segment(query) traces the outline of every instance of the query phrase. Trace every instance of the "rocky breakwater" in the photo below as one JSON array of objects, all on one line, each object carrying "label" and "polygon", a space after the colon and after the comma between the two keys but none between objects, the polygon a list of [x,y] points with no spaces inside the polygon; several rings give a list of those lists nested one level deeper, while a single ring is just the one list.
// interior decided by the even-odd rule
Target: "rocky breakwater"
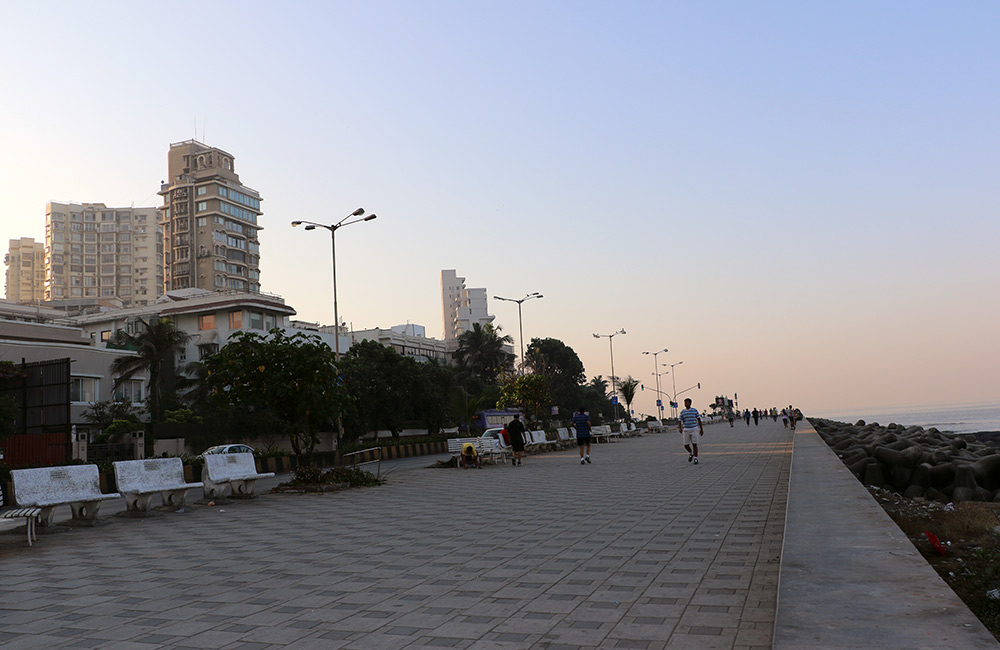
[{"label": "rocky breakwater", "polygon": [[866,485],[893,490],[911,498],[920,497],[946,502],[975,501],[1000,501],[1000,454],[993,442],[983,442],[974,437],[939,432],[936,428],[909,427],[893,424],[882,426],[876,423],[867,424],[863,420],[853,424],[810,418],[815,430],[838,455],[851,472]]}]

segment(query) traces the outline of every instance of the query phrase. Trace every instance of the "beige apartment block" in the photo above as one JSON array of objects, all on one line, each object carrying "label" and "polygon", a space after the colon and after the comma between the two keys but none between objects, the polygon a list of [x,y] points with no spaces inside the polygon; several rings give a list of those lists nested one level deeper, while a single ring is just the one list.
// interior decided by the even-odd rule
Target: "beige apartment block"
[{"label": "beige apartment block", "polygon": [[168,156],[169,181],[161,184],[160,194],[164,201],[161,216],[166,248],[163,263],[164,288],[168,291],[193,288],[215,291],[244,291],[260,293],[258,219],[261,215],[259,193],[241,183],[235,171],[234,156],[220,149],[192,140],[170,144]]},{"label": "beige apartment block", "polygon": [[46,224],[44,300],[67,302],[118,298],[127,306],[145,305],[154,302],[163,292],[162,261],[162,236],[158,224],[158,209],[154,207],[134,208],[109,207],[103,203],[67,203],[49,202],[46,207]]},{"label": "beige apartment block", "polygon": [[9,250],[4,260],[7,267],[6,272],[6,299],[14,302],[36,303],[42,300],[44,296],[45,261],[45,244],[32,238],[9,239]]}]

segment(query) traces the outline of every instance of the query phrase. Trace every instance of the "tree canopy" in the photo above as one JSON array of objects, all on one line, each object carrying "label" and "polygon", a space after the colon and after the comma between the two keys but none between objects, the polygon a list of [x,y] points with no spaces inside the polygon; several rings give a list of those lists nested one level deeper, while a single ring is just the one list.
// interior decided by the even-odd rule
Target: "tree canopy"
[{"label": "tree canopy", "polygon": [[547,378],[539,374],[528,374],[519,376],[511,376],[501,386],[501,393],[496,405],[501,408],[506,408],[512,406],[521,406],[528,417],[534,421],[548,418],[544,411],[551,403],[551,396],[549,391]]},{"label": "tree canopy", "polygon": [[560,340],[551,338],[533,338],[526,351],[526,364],[533,373],[544,376],[547,380],[553,403],[569,412],[578,408],[581,395],[581,385],[585,379],[584,366],[575,351]]},{"label": "tree canopy", "polygon": [[317,336],[299,333],[289,337],[276,328],[266,335],[246,331],[235,334],[221,350],[205,359],[205,384],[210,398],[249,414],[258,429],[276,431],[288,438],[295,455],[309,457],[318,443],[318,430],[329,430],[350,400],[339,377],[333,350]]},{"label": "tree canopy", "polygon": [[490,323],[483,325],[475,322],[473,329],[462,333],[458,339],[458,346],[454,356],[460,374],[467,384],[479,383],[480,387],[491,384],[496,384],[502,373],[513,371],[514,355],[504,350],[504,346],[512,343],[513,339],[508,335],[501,335],[501,328]]}]

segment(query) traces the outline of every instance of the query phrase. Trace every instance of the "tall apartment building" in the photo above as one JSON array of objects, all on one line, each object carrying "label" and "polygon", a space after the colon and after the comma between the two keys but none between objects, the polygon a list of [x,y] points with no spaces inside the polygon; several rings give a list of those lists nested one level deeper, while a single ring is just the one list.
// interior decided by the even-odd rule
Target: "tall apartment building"
[{"label": "tall apartment building", "polygon": [[6,272],[6,299],[15,302],[37,302],[43,299],[45,271],[45,243],[37,242],[32,238],[9,239],[9,250],[4,260],[7,267]]},{"label": "tall apartment building", "polygon": [[46,207],[46,223],[44,301],[55,301],[118,298],[127,306],[144,305],[154,302],[163,292],[162,263],[162,236],[158,228],[158,208],[111,208],[102,203],[68,203],[49,202]]},{"label": "tall apartment building", "polygon": [[441,277],[444,329],[444,337],[445,341],[457,339],[463,332],[472,330],[474,322],[484,325],[493,321],[495,317],[488,313],[487,297],[486,288],[466,288],[464,277],[458,277],[455,270],[442,270]]},{"label": "tall apartment building", "polygon": [[160,194],[164,201],[161,216],[165,244],[163,274],[166,291],[195,288],[213,291],[237,290],[260,293],[258,219],[261,215],[259,192],[243,185],[235,171],[234,156],[220,149],[211,147],[194,140],[170,144],[168,156],[169,181],[161,184]]}]

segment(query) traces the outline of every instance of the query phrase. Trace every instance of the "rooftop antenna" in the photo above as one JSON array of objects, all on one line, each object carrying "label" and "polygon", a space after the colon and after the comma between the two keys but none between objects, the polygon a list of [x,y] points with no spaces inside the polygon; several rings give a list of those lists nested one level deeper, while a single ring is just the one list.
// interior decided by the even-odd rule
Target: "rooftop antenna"
[{"label": "rooftop antenna", "polygon": [[205,132],[207,120],[207,116],[206,118],[203,118],[203,123],[202,138],[201,142],[204,143],[206,142],[205,137]]}]

